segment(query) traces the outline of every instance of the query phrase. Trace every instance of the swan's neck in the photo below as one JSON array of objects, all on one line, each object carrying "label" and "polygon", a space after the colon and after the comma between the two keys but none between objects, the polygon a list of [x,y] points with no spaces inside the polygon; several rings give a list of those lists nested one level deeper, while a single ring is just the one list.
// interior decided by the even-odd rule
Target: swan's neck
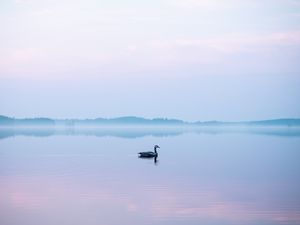
[{"label": "swan's neck", "polygon": [[157,147],[154,147],[154,151],[157,155],[157,149],[156,151]]}]

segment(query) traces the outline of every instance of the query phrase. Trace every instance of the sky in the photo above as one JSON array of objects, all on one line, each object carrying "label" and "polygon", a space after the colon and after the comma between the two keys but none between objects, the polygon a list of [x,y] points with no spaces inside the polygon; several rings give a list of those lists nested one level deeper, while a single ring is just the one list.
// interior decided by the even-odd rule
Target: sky
[{"label": "sky", "polygon": [[132,115],[149,118],[160,117],[176,118],[190,121],[201,120],[224,120],[231,121],[282,118],[300,118],[300,0],[154,0],[150,1],[124,0],[0,0],[0,115],[19,117],[90,118],[103,117],[107,118]]}]

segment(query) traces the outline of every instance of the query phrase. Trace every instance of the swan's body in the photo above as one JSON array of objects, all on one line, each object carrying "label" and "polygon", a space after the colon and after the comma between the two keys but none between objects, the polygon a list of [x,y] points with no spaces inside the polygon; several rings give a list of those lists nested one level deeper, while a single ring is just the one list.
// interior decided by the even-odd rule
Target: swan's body
[{"label": "swan's body", "polygon": [[144,158],[151,158],[156,157],[158,156],[157,149],[157,148],[161,148],[157,145],[155,145],[154,148],[154,152],[150,151],[146,152],[141,152],[137,153],[139,154],[139,157]]},{"label": "swan's body", "polygon": [[142,152],[138,153],[140,157],[149,157],[150,158],[158,156],[157,155],[157,153],[149,151],[150,152]]}]

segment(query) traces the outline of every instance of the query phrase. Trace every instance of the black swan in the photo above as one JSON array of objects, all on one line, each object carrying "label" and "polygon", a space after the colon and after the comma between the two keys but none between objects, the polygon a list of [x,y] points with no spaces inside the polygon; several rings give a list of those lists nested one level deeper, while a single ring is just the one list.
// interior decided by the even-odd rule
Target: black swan
[{"label": "black swan", "polygon": [[155,145],[154,148],[154,152],[149,151],[147,152],[141,152],[137,153],[139,154],[139,157],[144,158],[151,158],[156,157],[158,156],[157,149],[157,148],[161,148],[157,145]]}]

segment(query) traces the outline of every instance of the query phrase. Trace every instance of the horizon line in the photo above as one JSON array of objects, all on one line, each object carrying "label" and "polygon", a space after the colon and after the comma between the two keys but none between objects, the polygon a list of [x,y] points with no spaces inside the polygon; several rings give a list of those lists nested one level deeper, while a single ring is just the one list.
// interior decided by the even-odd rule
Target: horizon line
[{"label": "horizon line", "polygon": [[281,117],[264,119],[248,120],[239,120],[235,121],[229,120],[219,120],[215,119],[209,120],[196,120],[192,121],[175,118],[169,117],[152,117],[152,118],[140,116],[127,115],[127,116],[107,117],[97,117],[91,118],[87,117],[83,118],[57,118],[44,116],[28,117],[16,117],[0,114],[0,117],[5,117],[11,119],[21,120],[26,119],[40,119],[61,120],[94,120],[98,119],[111,120],[117,119],[132,118],[148,120],[175,120],[187,123],[206,122],[220,122],[231,123],[252,122],[268,121],[285,120],[300,120],[300,117]]}]

